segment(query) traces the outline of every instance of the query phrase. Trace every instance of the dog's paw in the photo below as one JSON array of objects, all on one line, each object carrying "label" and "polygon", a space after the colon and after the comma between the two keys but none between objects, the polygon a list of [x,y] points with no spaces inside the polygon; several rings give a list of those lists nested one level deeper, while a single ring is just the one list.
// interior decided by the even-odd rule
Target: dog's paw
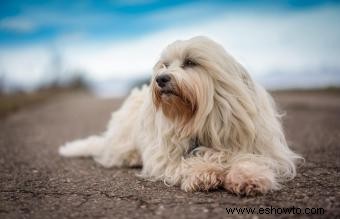
[{"label": "dog's paw", "polygon": [[236,179],[232,177],[228,176],[227,177],[224,183],[224,188],[229,191],[235,194],[243,196],[254,196],[259,194],[263,194],[269,191],[270,187],[266,186],[267,182],[260,181],[255,179]]},{"label": "dog's paw", "polygon": [[243,196],[254,196],[260,194],[264,194],[268,192],[277,188],[274,178],[273,174],[270,170],[256,167],[256,164],[243,163],[233,166],[225,178],[223,183],[223,187],[227,190],[235,194]]},{"label": "dog's paw", "polygon": [[140,154],[138,150],[137,149],[133,149],[133,150],[127,152],[121,155],[121,166],[132,167],[142,167],[142,159]]},{"label": "dog's paw", "polygon": [[212,168],[194,168],[196,169],[191,169],[191,173],[185,176],[182,180],[181,185],[181,189],[188,192],[203,191],[208,191],[213,190],[218,188],[222,185],[223,181],[223,173],[221,170]]}]

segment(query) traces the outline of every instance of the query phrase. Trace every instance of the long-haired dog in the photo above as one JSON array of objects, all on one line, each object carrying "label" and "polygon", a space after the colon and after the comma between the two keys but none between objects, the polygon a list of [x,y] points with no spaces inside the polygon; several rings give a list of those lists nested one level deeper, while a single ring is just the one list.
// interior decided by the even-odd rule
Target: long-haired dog
[{"label": "long-haired dog", "polygon": [[295,162],[300,156],[291,151],[287,145],[278,114],[271,96],[260,86],[253,81],[245,69],[217,43],[205,37],[196,37],[189,40],[173,42],[163,51],[160,60],[156,63],[150,85],[133,91],[118,111],[114,112],[106,132],[98,136],[93,136],[66,144],[59,149],[59,153],[65,157],[82,156],[90,156],[105,167],[138,166],[143,166],[141,175],[146,178],[154,180],[161,180],[170,185],[179,185],[184,191],[205,191],[222,188],[239,195],[252,195],[278,189],[282,181],[293,178],[296,174]]}]

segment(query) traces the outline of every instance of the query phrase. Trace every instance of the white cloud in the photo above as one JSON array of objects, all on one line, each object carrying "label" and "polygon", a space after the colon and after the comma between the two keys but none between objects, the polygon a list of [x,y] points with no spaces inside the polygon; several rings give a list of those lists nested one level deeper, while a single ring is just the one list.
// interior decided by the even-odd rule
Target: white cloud
[{"label": "white cloud", "polygon": [[277,15],[271,14],[228,14],[189,28],[175,28],[152,34],[133,41],[93,43],[91,47],[80,45],[68,48],[70,66],[82,65],[97,76],[103,78],[113,76],[116,71],[117,75],[149,72],[160,51],[169,43],[177,39],[186,39],[196,35],[205,35],[211,37],[224,45],[227,50],[247,66],[254,75],[262,75],[277,71],[288,72],[302,70],[319,69],[325,66],[332,66],[340,69],[340,63],[338,59],[340,55],[340,47],[338,41],[340,37],[340,30],[336,29],[335,19],[340,13],[340,9],[324,8],[314,9],[300,13],[284,14]]},{"label": "white cloud", "polygon": [[23,33],[30,33],[36,30],[37,27],[35,23],[31,20],[24,17],[18,16],[16,17],[8,17],[1,20],[0,21],[0,29],[16,32]]},{"label": "white cloud", "polygon": [[[5,77],[5,82],[9,82],[16,85],[20,84],[23,88],[28,90],[32,89],[43,80],[47,79],[48,75],[48,70],[50,62],[50,51],[44,47],[38,46],[33,47],[19,48],[7,49],[1,50],[0,55],[0,76]],[[12,84],[7,84],[6,86],[11,86]]]},{"label": "white cloud", "polygon": [[73,29],[80,29],[84,30],[88,27],[95,27],[102,24],[104,21],[109,26],[113,24],[118,21],[122,21],[122,17],[116,14],[112,13],[107,13],[93,12],[73,14],[66,11],[56,10],[51,10],[47,8],[26,8],[20,15],[5,17],[0,20],[0,29],[9,31],[13,32],[24,33],[30,33],[35,32],[44,27],[53,28],[57,30],[60,28]]},{"label": "white cloud", "polygon": [[[153,65],[156,61],[162,49],[171,42],[178,39],[186,39],[198,35],[206,35],[221,43],[226,49],[245,65],[253,76],[258,77],[275,72],[302,72],[329,67],[340,69],[340,63],[338,59],[340,55],[340,31],[336,25],[336,21],[340,19],[340,8],[332,8],[327,7],[287,13],[253,13],[245,11],[225,14],[188,27],[172,28],[159,32],[121,41],[113,41],[107,40],[99,42],[88,40],[80,34],[73,33],[69,36],[64,36],[55,42],[63,60],[63,69],[68,71],[77,70],[82,70],[87,73],[87,77],[98,80],[107,80],[111,78],[128,78],[150,74]],[[0,68],[18,80],[23,80],[32,69],[36,76],[31,78],[30,81],[43,77],[45,71],[46,57],[50,57],[43,52],[39,53],[34,47],[24,49],[6,50],[0,51]],[[31,67],[26,63],[34,63]]]}]

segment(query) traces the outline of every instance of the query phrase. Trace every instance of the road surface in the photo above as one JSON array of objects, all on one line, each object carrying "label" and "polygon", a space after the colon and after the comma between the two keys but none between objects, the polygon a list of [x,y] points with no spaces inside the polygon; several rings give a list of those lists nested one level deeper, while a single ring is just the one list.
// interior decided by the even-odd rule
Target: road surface
[{"label": "road surface", "polygon": [[[258,211],[260,207],[265,208],[285,208],[291,207],[300,208],[302,212],[293,216],[305,218],[340,218],[340,93],[316,92],[285,92],[274,95],[281,109],[285,112],[284,125],[288,139],[293,149],[305,157],[305,164],[298,168],[298,176],[293,180],[285,184],[282,190],[261,196],[248,198],[235,196],[225,191],[186,193],[175,187],[168,187],[161,182],[151,182],[135,177],[140,169],[105,169],[89,159],[68,159],[60,157],[57,152],[58,146],[64,142],[104,131],[112,110],[117,109],[122,100],[108,99],[97,99],[85,93],[75,93],[61,96],[56,99],[27,108],[0,120],[0,218],[195,218],[272,218],[273,214],[230,214],[225,208],[243,207],[254,208]],[[321,208],[325,210],[325,214],[311,215],[303,214],[306,208]],[[284,218],[288,216],[282,213],[275,217]]]}]

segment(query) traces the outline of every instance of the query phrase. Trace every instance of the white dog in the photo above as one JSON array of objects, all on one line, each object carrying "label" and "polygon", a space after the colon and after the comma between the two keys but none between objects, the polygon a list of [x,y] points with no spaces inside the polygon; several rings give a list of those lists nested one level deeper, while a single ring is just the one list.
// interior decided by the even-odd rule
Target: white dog
[{"label": "white dog", "polygon": [[59,153],[65,157],[82,156],[91,156],[98,162],[106,167],[137,166],[143,166],[141,175],[146,178],[154,180],[163,180],[166,184],[179,185],[186,191],[205,191],[222,188],[239,195],[252,195],[278,189],[281,181],[294,178],[296,173],[295,162],[300,156],[291,151],[287,145],[278,114],[272,99],[266,91],[252,80],[246,70],[218,44],[204,37],[196,37],[189,40],[174,42],[165,49],[160,59],[154,67],[154,72],[150,86],[145,86],[141,89],[134,89],[119,110],[113,114],[107,131],[101,135],[75,141],[60,147]]}]

